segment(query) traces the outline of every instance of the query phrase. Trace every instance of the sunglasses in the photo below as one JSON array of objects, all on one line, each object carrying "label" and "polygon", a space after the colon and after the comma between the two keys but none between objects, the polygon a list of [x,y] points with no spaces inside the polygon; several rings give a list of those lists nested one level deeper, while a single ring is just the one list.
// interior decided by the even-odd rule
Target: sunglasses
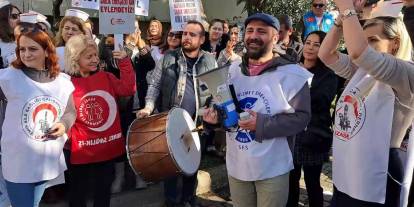
[{"label": "sunglasses", "polygon": [[19,19],[20,13],[12,13],[11,15],[10,13],[10,18],[15,20],[18,19]]},{"label": "sunglasses", "polygon": [[182,33],[180,32],[176,33],[172,32],[169,32],[168,35],[168,37],[175,37],[177,39],[181,39],[182,37]]},{"label": "sunglasses", "polygon": [[313,7],[318,8],[324,8],[325,6],[325,4],[312,4]]},{"label": "sunglasses", "polygon": [[21,33],[29,33],[34,32],[32,33],[42,32],[46,32],[40,28],[40,26],[34,24],[28,23],[26,24],[21,25],[20,30]]}]

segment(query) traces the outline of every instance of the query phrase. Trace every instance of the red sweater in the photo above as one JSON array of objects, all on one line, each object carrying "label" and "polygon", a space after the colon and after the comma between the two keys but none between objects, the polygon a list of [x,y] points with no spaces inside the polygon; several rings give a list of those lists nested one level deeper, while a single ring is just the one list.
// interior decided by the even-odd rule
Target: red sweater
[{"label": "red sweater", "polygon": [[135,81],[135,76],[131,62],[128,57],[119,61],[120,75],[120,79],[118,79],[111,73],[100,71],[88,77],[72,77],[72,82],[75,87],[73,94],[74,103],[77,110],[77,116],[76,121],[69,134],[71,141],[71,164],[83,164],[99,162],[110,160],[119,156],[125,152],[125,140],[122,135],[118,108],[116,99],[121,96],[133,96],[136,90]]}]

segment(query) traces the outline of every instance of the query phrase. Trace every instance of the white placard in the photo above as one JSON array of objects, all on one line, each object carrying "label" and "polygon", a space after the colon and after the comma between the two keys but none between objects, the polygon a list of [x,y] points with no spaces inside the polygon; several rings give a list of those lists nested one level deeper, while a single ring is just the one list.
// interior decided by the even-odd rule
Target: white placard
[{"label": "white placard", "polygon": [[135,15],[146,16],[150,15],[149,14],[149,0],[135,0]]},{"label": "white placard", "polygon": [[363,19],[371,19],[377,17],[385,17],[383,16],[392,17],[398,17],[403,7],[403,2],[400,0],[381,0],[376,4],[372,5],[372,7],[366,8],[364,8],[364,12]]},{"label": "white placard", "polygon": [[84,8],[89,9],[99,10],[99,0],[72,0],[72,7]]},{"label": "white placard", "polygon": [[187,21],[192,20],[196,20],[201,22],[201,14],[202,10],[201,8],[202,4],[200,0],[185,0],[187,1],[179,0],[169,0],[170,15],[171,19],[172,30],[175,31],[182,31]]},{"label": "white placard", "polygon": [[129,34],[133,33],[135,28],[134,24],[135,20],[135,0],[100,0],[99,21],[99,26],[100,24],[99,30],[100,34]]}]

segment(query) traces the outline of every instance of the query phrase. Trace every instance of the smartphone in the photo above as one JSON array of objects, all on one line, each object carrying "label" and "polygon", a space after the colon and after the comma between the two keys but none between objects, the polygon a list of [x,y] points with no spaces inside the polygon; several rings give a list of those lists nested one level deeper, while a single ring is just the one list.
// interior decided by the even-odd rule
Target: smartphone
[{"label": "smartphone", "polygon": [[365,8],[366,7],[370,6],[379,2],[381,0],[367,0],[365,4]]}]

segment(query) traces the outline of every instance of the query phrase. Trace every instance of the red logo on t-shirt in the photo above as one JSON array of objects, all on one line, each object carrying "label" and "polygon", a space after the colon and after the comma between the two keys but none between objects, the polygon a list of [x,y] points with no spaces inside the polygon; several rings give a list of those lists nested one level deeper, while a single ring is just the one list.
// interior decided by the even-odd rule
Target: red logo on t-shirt
[{"label": "red logo on t-shirt", "polygon": [[311,17],[309,17],[305,20],[307,20],[307,22],[315,22],[315,18]]},{"label": "red logo on t-shirt", "polygon": [[94,128],[100,127],[106,122],[104,121],[108,119],[109,113],[109,108],[108,104],[105,100],[105,99],[99,96],[88,96],[81,101],[79,108],[79,115],[81,120],[89,127]]}]

